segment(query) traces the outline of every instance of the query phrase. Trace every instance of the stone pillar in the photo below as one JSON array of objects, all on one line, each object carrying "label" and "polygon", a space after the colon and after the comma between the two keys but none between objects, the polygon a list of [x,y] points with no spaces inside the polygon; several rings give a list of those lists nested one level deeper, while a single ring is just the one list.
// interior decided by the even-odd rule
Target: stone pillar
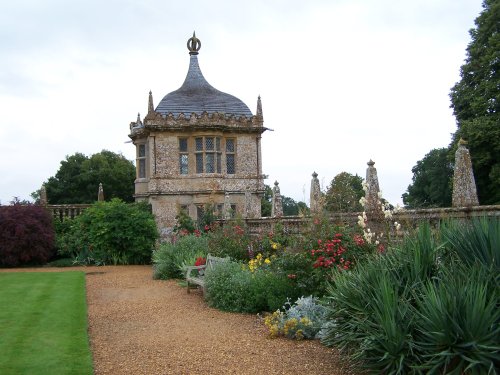
[{"label": "stone pillar", "polygon": [[380,198],[378,193],[380,192],[378,179],[376,167],[375,169],[374,164],[376,163],[371,160],[367,163],[368,167],[366,171],[366,183],[367,187],[365,195],[365,211],[368,214],[378,214],[381,209],[379,202]]},{"label": "stone pillar", "polygon": [[104,195],[102,183],[99,184],[98,195],[98,201],[100,202],[104,201]]},{"label": "stone pillar", "polygon": [[225,192],[224,199],[224,204],[223,208],[224,214],[224,219],[227,220],[231,219],[231,212],[230,197],[228,192]]},{"label": "stone pillar", "polygon": [[274,217],[281,217],[283,216],[283,212],[282,199],[280,192],[279,183],[275,181],[273,190],[272,203],[272,211],[271,216]]},{"label": "stone pillar", "polygon": [[245,218],[251,218],[253,210],[252,209],[252,199],[250,190],[246,190],[245,193]]},{"label": "stone pillar", "polygon": [[321,209],[322,209],[321,204],[321,190],[317,172],[313,172],[312,176],[310,192],[310,210],[312,214],[319,213],[320,213]]},{"label": "stone pillar", "polygon": [[45,185],[42,185],[41,189],[40,190],[40,198],[39,196],[40,203],[38,203],[42,206],[47,206],[48,202],[47,198],[47,194]]},{"label": "stone pillar", "polygon": [[455,154],[455,162],[453,182],[452,205],[454,207],[463,207],[478,206],[479,204],[470,155],[469,151],[466,147],[467,142],[462,139],[460,139],[457,150]]}]

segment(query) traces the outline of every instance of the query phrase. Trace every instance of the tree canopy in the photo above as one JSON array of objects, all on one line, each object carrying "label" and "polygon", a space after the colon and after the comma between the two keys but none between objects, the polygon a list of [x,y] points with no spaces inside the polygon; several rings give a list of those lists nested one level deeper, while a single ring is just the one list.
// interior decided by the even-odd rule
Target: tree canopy
[{"label": "tree canopy", "polygon": [[475,21],[475,28],[470,30],[471,41],[467,48],[467,56],[464,64],[461,68],[461,80],[454,85],[450,94],[453,110],[456,117],[458,129],[454,135],[450,149],[450,153],[455,152],[459,138],[464,138],[468,143],[468,147],[470,151],[479,198],[480,204],[500,204],[500,138],[500,75],[498,71],[500,64],[500,0],[484,0],[483,5],[483,10]]},{"label": "tree canopy", "polygon": [[103,184],[105,199],[119,198],[127,202],[132,202],[133,200],[135,173],[135,167],[133,163],[120,154],[105,150],[88,157],[83,154],[78,152],[62,161],[59,169],[54,176],[50,177],[45,184],[49,204],[63,204],[92,203],[97,200],[97,196],[99,183]]},{"label": "tree canopy", "polygon": [[333,178],[327,190],[325,198],[326,198],[326,210],[332,212],[357,212],[363,210],[359,201],[365,194],[362,185],[363,181],[362,177],[345,172],[341,172]]},{"label": "tree canopy", "polygon": [[402,195],[403,201],[406,206],[410,208],[435,207],[447,207],[451,206],[453,168],[448,158],[448,148],[441,148],[432,150],[412,168],[413,176],[412,181],[414,182],[408,186],[407,192]]}]

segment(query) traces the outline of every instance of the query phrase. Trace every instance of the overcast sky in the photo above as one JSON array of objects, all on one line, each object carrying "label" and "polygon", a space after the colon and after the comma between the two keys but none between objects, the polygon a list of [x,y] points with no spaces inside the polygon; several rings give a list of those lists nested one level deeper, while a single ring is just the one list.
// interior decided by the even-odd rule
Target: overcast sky
[{"label": "overcast sky", "polygon": [[148,92],[152,89],[155,107],[164,95],[180,87],[187,73],[189,58],[186,42],[194,29],[202,44],[198,58],[205,79],[216,88],[240,98],[255,112],[258,94],[262,97],[265,126],[274,130],[263,134],[263,172],[268,175],[267,185],[279,181],[282,194],[308,203],[311,174],[316,170],[324,190],[336,174],[345,171],[365,177],[367,160],[374,159],[384,197],[394,204],[399,203],[412,178],[411,168],[431,149],[447,146],[456,127],[448,96],[451,86],[460,79],[459,70],[465,59],[465,49],[470,40],[469,32],[481,10],[481,0],[264,0],[242,1],[216,0],[202,1],[142,0],[20,0],[14,1],[0,0],[0,150],[0,202],[6,204],[15,196],[25,199],[58,170],[61,160],[77,151],[89,155],[105,149],[121,153],[131,160],[135,158],[135,150],[128,137],[130,122],[146,114]]}]

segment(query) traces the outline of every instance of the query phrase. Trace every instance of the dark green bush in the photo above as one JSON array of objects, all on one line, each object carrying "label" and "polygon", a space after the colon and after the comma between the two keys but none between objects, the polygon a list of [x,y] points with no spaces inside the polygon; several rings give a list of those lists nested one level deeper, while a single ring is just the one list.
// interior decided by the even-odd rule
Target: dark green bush
[{"label": "dark green bush", "polygon": [[54,231],[50,214],[42,206],[14,204],[10,206],[0,206],[0,266],[13,267],[29,264],[44,264],[55,254],[54,243]]},{"label": "dark green bush", "polygon": [[127,204],[118,199],[114,199],[109,202],[99,202],[87,209],[79,216],[70,222],[58,241],[58,250],[61,256],[73,256],[77,262],[85,264],[146,264],[151,262],[151,255],[158,235],[153,215],[149,211],[146,205],[134,204]]},{"label": "dark green bush", "polygon": [[186,235],[178,238],[175,243],[164,243],[157,249],[153,252],[153,279],[160,279],[185,278],[183,270],[187,265],[194,265],[195,260],[199,257],[206,257],[208,250],[208,238],[205,236]]}]

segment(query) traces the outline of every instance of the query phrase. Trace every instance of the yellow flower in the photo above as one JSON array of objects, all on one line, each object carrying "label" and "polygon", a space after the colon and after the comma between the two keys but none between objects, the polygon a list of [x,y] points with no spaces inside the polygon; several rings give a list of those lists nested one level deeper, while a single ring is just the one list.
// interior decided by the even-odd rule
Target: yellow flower
[{"label": "yellow flower", "polygon": [[298,340],[302,340],[304,338],[303,331],[301,330],[297,330],[296,335],[296,339]]},{"label": "yellow flower", "polygon": [[264,262],[264,263],[269,264],[271,263],[270,259],[268,258],[266,258]]},{"label": "yellow flower", "polygon": [[311,323],[310,319],[307,318],[307,317],[303,317],[300,319],[300,323],[306,326],[310,325]]}]

